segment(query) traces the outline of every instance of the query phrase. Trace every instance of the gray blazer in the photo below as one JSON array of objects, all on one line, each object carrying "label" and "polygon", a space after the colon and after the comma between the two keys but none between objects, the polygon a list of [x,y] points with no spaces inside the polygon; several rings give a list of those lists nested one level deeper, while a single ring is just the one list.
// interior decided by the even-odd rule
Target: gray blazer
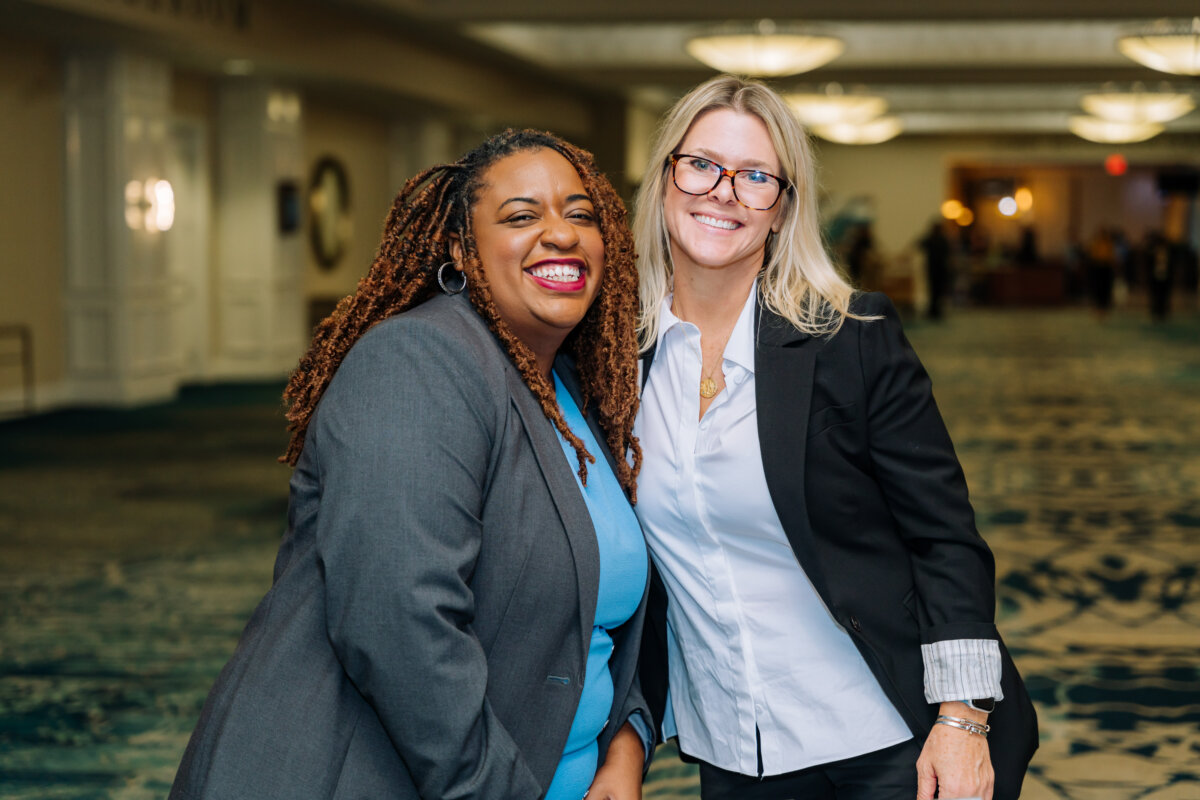
[{"label": "gray blazer", "polygon": [[[289,527],[276,562],[273,586],[254,613],[229,664],[216,681],[183,758],[170,798],[201,798],[465,798],[530,800],[542,796],[558,764],[580,697],[598,590],[600,557],[590,517],[552,425],[496,340],[464,296],[440,296],[379,324],[354,344],[319,404],[290,484]],[[599,751],[636,708],[648,715],[633,679],[645,601],[632,619],[613,633],[614,701]],[[555,368],[570,388],[579,384],[562,357]]]}]

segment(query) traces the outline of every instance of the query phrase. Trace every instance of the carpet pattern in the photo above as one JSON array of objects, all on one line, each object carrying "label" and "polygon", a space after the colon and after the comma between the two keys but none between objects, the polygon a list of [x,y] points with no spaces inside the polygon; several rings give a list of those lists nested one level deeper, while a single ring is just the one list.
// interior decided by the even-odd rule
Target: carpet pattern
[{"label": "carpet pattern", "polygon": [[[934,378],[935,390],[966,471],[981,530],[997,555],[999,623],[1038,708],[1043,739],[1022,793],[1029,800],[1197,800],[1200,785],[1200,319],[1189,316],[1154,327],[1139,317],[1118,315],[1103,323],[1073,311],[962,312],[941,325],[910,325],[910,336]],[[268,583],[286,507],[287,469],[273,462],[285,443],[277,385],[190,389],[175,403],[137,411],[74,411],[0,424],[0,798],[135,800],[164,797],[205,695]],[[644,796],[658,800],[698,797],[695,773],[665,744],[656,757]]]}]

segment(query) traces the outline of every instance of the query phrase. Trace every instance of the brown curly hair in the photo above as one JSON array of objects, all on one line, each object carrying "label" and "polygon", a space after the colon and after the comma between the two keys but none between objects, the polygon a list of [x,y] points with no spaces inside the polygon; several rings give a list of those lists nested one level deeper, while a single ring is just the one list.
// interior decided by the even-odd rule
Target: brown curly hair
[{"label": "brown curly hair", "polygon": [[291,441],[279,461],[295,465],[304,446],[307,429],[320,398],[350,348],[372,325],[421,304],[438,290],[437,270],[450,257],[450,241],[459,237],[471,303],[493,331],[556,429],[575,447],[580,477],[586,485],[587,462],[596,460],[568,427],[556,402],[553,382],[542,375],[532,351],[506,326],[494,304],[484,265],[480,261],[471,225],[471,213],[489,166],[514,153],[547,148],[562,154],[575,168],[594,206],[605,249],[605,269],[597,297],[582,320],[567,337],[561,349],[574,358],[581,380],[584,414],[592,404],[616,463],[618,480],[633,501],[636,497],[636,477],[641,465],[641,450],[632,432],[638,404],[636,323],[638,308],[637,276],[633,243],[627,224],[625,206],[605,176],[597,169],[591,154],[545,131],[509,129],[491,137],[452,164],[431,167],[409,180],[398,194],[387,218],[381,243],[368,274],[360,280],[357,291],[341,300],[332,314],[318,325],[308,351],[301,359],[284,392]]}]

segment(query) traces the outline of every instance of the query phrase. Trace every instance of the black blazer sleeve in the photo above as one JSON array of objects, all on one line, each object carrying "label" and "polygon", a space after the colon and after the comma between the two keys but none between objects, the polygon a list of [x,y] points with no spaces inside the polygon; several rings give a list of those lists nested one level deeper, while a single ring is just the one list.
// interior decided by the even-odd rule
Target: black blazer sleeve
[{"label": "black blazer sleeve", "polygon": [[399,336],[371,331],[349,353],[322,401],[306,446],[316,449],[322,492],[317,529],[318,556],[326,587],[326,622],[332,647],[347,676],[375,711],[423,797],[508,798],[524,800],[541,796],[542,790],[508,731],[490,708],[486,693],[489,675],[483,649],[470,627],[476,611],[469,580],[481,547],[481,509],[486,492],[486,465],[499,414],[494,396],[505,381],[497,368],[489,371],[444,329],[405,322]]},{"label": "black blazer sleeve", "polygon": [[994,623],[994,558],[976,529],[965,478],[949,436],[933,398],[930,379],[904,335],[896,308],[883,294],[861,296],[854,311],[864,315],[881,315],[882,319],[860,323],[860,360],[866,393],[869,454],[876,478],[910,555],[917,596],[922,641],[928,643],[950,639],[999,639]]}]

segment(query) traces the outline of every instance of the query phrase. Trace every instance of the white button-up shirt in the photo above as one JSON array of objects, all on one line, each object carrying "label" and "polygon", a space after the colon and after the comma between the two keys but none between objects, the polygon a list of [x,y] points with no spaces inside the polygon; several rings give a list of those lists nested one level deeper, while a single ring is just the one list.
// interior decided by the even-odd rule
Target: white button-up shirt
[{"label": "white button-up shirt", "polygon": [[753,321],[756,292],[751,291],[723,353],[726,386],[700,419],[698,390],[702,367],[700,329],[673,316],[668,297],[660,312],[659,342],[635,428],[644,452],[636,509],[668,593],[669,698],[663,736],[678,735],[681,750],[715,766],[746,775],[759,775],[756,729],[761,737],[762,775],[776,775],[877,750],[911,738],[911,732],[884,693],[845,630],[832,617],[796,559],[771,501],[761,460],[755,398]]}]

